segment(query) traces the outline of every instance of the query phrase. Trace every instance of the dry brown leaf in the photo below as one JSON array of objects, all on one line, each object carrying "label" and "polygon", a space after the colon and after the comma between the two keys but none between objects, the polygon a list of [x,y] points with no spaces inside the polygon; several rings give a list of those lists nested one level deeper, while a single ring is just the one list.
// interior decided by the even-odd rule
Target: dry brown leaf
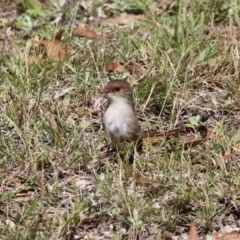
[{"label": "dry brown leaf", "polygon": [[195,134],[191,132],[192,133],[188,133],[190,134],[185,137],[185,138],[187,141],[188,142],[192,142],[196,140],[197,138],[196,134]]},{"label": "dry brown leaf", "polygon": [[107,70],[110,71],[123,72],[127,71],[127,70],[124,65],[123,63],[117,61],[113,61],[115,62],[111,62],[107,67]]},{"label": "dry brown leaf", "polygon": [[16,189],[21,189],[22,187],[22,185],[20,181],[16,179],[12,179],[11,182],[15,184]]},{"label": "dry brown leaf", "polygon": [[146,71],[146,69],[142,67],[142,66],[138,64],[133,62],[128,62],[130,63],[124,64],[122,63],[117,61],[113,61],[107,66],[107,70],[110,71],[123,72],[128,71],[131,75],[136,74],[138,78],[140,78],[145,75]]},{"label": "dry brown leaf", "polygon": [[72,50],[68,48],[64,48],[62,45],[61,41],[57,39],[52,39],[54,40],[41,40],[38,42],[40,46],[43,46],[45,51],[46,51],[48,57],[55,60],[59,60],[62,61],[67,57],[71,56],[72,52]]},{"label": "dry brown leaf", "polygon": [[146,71],[146,69],[142,67],[142,66],[138,64],[133,62],[129,62],[126,66],[126,67],[130,74],[136,74],[138,78],[139,78],[145,75]]},{"label": "dry brown leaf", "polygon": [[[158,133],[152,133],[144,132],[143,137],[143,148],[144,146],[145,148],[148,143],[153,143],[160,140],[161,141],[164,139],[170,139],[175,142],[178,143],[179,141],[183,143],[184,149],[187,149],[195,147],[205,141],[208,135],[208,129],[204,126],[202,125],[194,129],[190,127],[182,126],[182,127],[171,130],[162,133],[156,132]],[[201,139],[196,138],[197,136]]]},{"label": "dry brown leaf", "polygon": [[216,135],[214,128],[208,128],[209,137],[210,139],[214,139],[218,141],[220,141],[222,138],[221,137]]},{"label": "dry brown leaf", "polygon": [[15,202],[26,203],[26,202],[30,203],[28,202],[33,202],[37,197],[33,195],[23,194],[16,194],[16,197],[14,199]]},{"label": "dry brown leaf", "polygon": [[212,239],[215,240],[240,240],[240,233],[233,233],[229,234],[223,233],[215,233],[212,235]]},{"label": "dry brown leaf", "polygon": [[192,222],[190,227],[189,240],[200,240],[199,235],[198,235],[196,226],[194,222]]},{"label": "dry brown leaf", "polygon": [[153,6],[154,11],[158,14],[160,15],[161,14],[165,13],[170,6],[171,6],[172,2],[172,0],[162,0],[158,2],[154,5]]},{"label": "dry brown leaf", "polygon": [[142,141],[142,146],[143,148],[147,148],[147,145],[151,144],[150,143],[154,144],[154,142],[161,141],[163,141],[165,138],[165,134],[163,133],[155,133],[155,134],[153,137],[152,134],[145,133],[143,138]]},{"label": "dry brown leaf", "polygon": [[110,18],[106,20],[106,22],[115,24],[124,25],[129,25],[133,20],[137,25],[141,22],[138,20],[143,19],[143,15],[126,14],[125,14],[123,15],[122,15],[118,17],[114,18]]},{"label": "dry brown leaf", "polygon": [[35,39],[34,44],[38,43],[37,44],[41,46],[42,46],[48,57],[54,60],[57,60],[62,61],[66,58],[72,55],[72,49],[63,47],[62,44],[61,40],[63,32],[64,31],[59,31],[52,40],[45,40],[45,39],[37,41]]},{"label": "dry brown leaf", "polygon": [[226,154],[220,157],[216,160],[216,166],[219,166],[225,162],[225,160],[226,160],[235,156],[240,155],[240,153],[238,152],[233,152],[235,153],[227,154]]},{"label": "dry brown leaf", "polygon": [[73,35],[75,36],[84,37],[92,39],[105,40],[110,37],[108,36],[100,35],[91,30],[87,27],[83,25],[78,26],[75,30],[74,28]]}]

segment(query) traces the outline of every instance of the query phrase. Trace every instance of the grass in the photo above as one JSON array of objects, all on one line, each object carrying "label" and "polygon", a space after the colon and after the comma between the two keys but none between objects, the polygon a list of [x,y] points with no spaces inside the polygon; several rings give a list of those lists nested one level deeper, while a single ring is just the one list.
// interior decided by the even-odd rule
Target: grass
[{"label": "grass", "polygon": [[[224,155],[239,152],[239,30],[239,16],[240,4],[238,0],[224,1],[203,1],[174,0],[157,5],[154,1],[111,1],[101,1],[85,1],[86,7],[74,1],[69,1],[66,5],[57,7],[52,3],[45,3],[35,0],[34,4],[24,0],[19,3],[15,22],[4,22],[5,26],[12,26],[13,35],[6,37],[6,27],[1,27],[0,32],[5,40],[1,42],[0,125],[0,183],[1,239],[168,239],[169,236],[187,239],[191,222],[195,220],[202,239],[227,225],[238,226],[239,216],[239,155],[224,160]],[[172,145],[166,138],[156,144],[149,144],[144,152],[137,156],[133,167],[128,166],[116,156],[102,159],[101,154],[106,151],[107,142],[101,124],[103,105],[100,91],[109,78],[125,78],[131,83],[139,79],[136,75],[125,72],[107,72],[107,65],[113,61],[138,63],[146,68],[146,73],[134,88],[138,114],[143,130],[170,130],[184,124],[189,126],[206,125],[214,134],[202,144],[185,151],[181,142],[171,151]],[[61,61],[55,61],[46,56],[40,56],[38,48],[31,48],[30,40],[38,37],[50,39],[61,29],[65,30],[63,42],[66,46],[74,50],[74,55]],[[87,22],[92,15],[91,26],[100,32],[112,34],[113,38],[103,41],[72,37],[71,32],[80,23]],[[121,26],[100,22],[104,17],[117,17],[123,12],[142,12],[146,18],[139,23]],[[55,26],[50,22],[58,17],[60,12],[64,16],[59,26]],[[219,159],[223,159],[220,165],[215,165]]]}]

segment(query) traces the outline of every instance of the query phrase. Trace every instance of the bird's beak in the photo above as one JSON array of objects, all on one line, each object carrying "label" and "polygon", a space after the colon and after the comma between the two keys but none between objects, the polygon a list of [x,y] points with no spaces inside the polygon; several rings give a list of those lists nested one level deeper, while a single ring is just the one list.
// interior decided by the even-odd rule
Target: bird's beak
[{"label": "bird's beak", "polygon": [[108,93],[110,92],[110,89],[108,88],[104,88],[101,92],[101,94]]}]

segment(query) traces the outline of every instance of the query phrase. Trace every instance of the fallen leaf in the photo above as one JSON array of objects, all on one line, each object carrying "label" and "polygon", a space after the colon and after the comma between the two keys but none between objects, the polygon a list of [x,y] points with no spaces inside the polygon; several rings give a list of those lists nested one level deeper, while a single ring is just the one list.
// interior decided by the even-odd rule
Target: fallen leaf
[{"label": "fallen leaf", "polygon": [[154,11],[158,14],[161,15],[165,13],[170,7],[173,1],[171,0],[162,0],[160,1],[154,5],[153,6]]},{"label": "fallen leaf", "polygon": [[22,185],[20,181],[16,179],[12,179],[11,182],[15,184],[16,189],[21,189],[22,187]]},{"label": "fallen leaf", "polygon": [[213,233],[212,238],[212,240],[240,240],[240,233],[233,233],[229,234],[223,233]]},{"label": "fallen leaf", "polygon": [[64,59],[72,54],[72,50],[71,49],[63,48],[61,42],[61,41],[54,39],[56,40],[40,40],[38,44],[45,47],[45,50],[49,58],[56,60],[60,60],[60,61],[64,60]]},{"label": "fallen leaf", "polygon": [[92,39],[105,40],[110,37],[108,36],[100,35],[91,30],[87,27],[85,25],[82,25],[78,26],[75,30],[74,28],[73,35],[75,36],[84,37]]},{"label": "fallen leaf", "polygon": [[128,70],[125,68],[123,63],[117,61],[113,61],[115,62],[111,62],[107,67],[107,70],[109,71],[124,72]]},{"label": "fallen leaf", "polygon": [[28,194],[17,194],[14,200],[16,202],[24,203],[29,202],[27,203],[32,202],[36,199],[36,196],[32,195],[29,196]]},{"label": "fallen leaf", "polygon": [[[171,140],[177,144],[179,141],[182,142],[185,150],[191,148],[192,148],[206,141],[206,139],[208,135],[208,129],[204,126],[202,125],[195,128],[188,127],[186,126],[182,126],[182,127],[167,131],[168,132],[158,133],[160,132],[152,133],[144,132],[143,135],[143,148],[144,146],[145,148],[148,143],[153,143],[158,140],[158,141],[161,140],[166,139]],[[195,137],[193,139],[193,133]],[[198,136],[199,139],[195,138]],[[171,149],[172,150],[175,148]]]},{"label": "fallen leaf", "polygon": [[138,79],[139,78],[145,75],[146,71],[146,69],[142,67],[142,66],[138,64],[133,62],[129,62],[126,66],[126,69],[130,72],[128,73],[137,75]]},{"label": "fallen leaf", "polygon": [[225,161],[226,160],[235,156],[240,155],[240,153],[238,152],[234,152],[230,154],[226,154],[224,155],[219,157],[216,161],[216,166],[221,166]]},{"label": "fallen leaf", "polygon": [[189,240],[200,240],[199,235],[198,235],[196,226],[194,222],[192,222],[190,227]]},{"label": "fallen leaf", "polygon": [[132,76],[133,74],[137,75],[138,78],[140,78],[144,76],[146,72],[146,69],[142,67],[142,66],[138,64],[133,62],[128,62],[130,63],[124,64],[122,63],[117,61],[113,61],[107,66],[107,70],[110,71],[123,72],[128,71]]},{"label": "fallen leaf", "polygon": [[48,57],[52,59],[62,61],[67,57],[71,56],[72,54],[72,49],[63,47],[62,44],[61,40],[62,34],[63,33],[61,30],[60,32],[56,34],[54,38],[51,40],[45,40],[45,39],[37,41],[35,39],[34,43],[36,43],[43,47],[44,51],[46,52]]},{"label": "fallen leaf", "polygon": [[115,24],[124,25],[128,25],[132,22],[134,21],[137,25],[140,23],[139,19],[143,19],[143,15],[126,14],[122,15],[118,17],[114,18],[110,18],[106,20],[106,22]]}]

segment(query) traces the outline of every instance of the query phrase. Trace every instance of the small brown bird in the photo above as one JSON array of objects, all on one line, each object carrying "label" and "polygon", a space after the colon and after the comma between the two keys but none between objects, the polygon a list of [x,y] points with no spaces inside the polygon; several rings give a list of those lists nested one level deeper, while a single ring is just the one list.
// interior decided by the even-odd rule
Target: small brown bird
[{"label": "small brown bird", "polygon": [[121,151],[124,146],[124,142],[132,142],[137,143],[138,151],[141,147],[140,145],[141,135],[141,128],[137,118],[135,114],[135,105],[133,97],[133,90],[129,83],[123,80],[113,80],[108,82],[104,89],[102,91],[106,96],[108,101],[106,109],[102,119],[104,128],[110,143],[117,151]]}]

